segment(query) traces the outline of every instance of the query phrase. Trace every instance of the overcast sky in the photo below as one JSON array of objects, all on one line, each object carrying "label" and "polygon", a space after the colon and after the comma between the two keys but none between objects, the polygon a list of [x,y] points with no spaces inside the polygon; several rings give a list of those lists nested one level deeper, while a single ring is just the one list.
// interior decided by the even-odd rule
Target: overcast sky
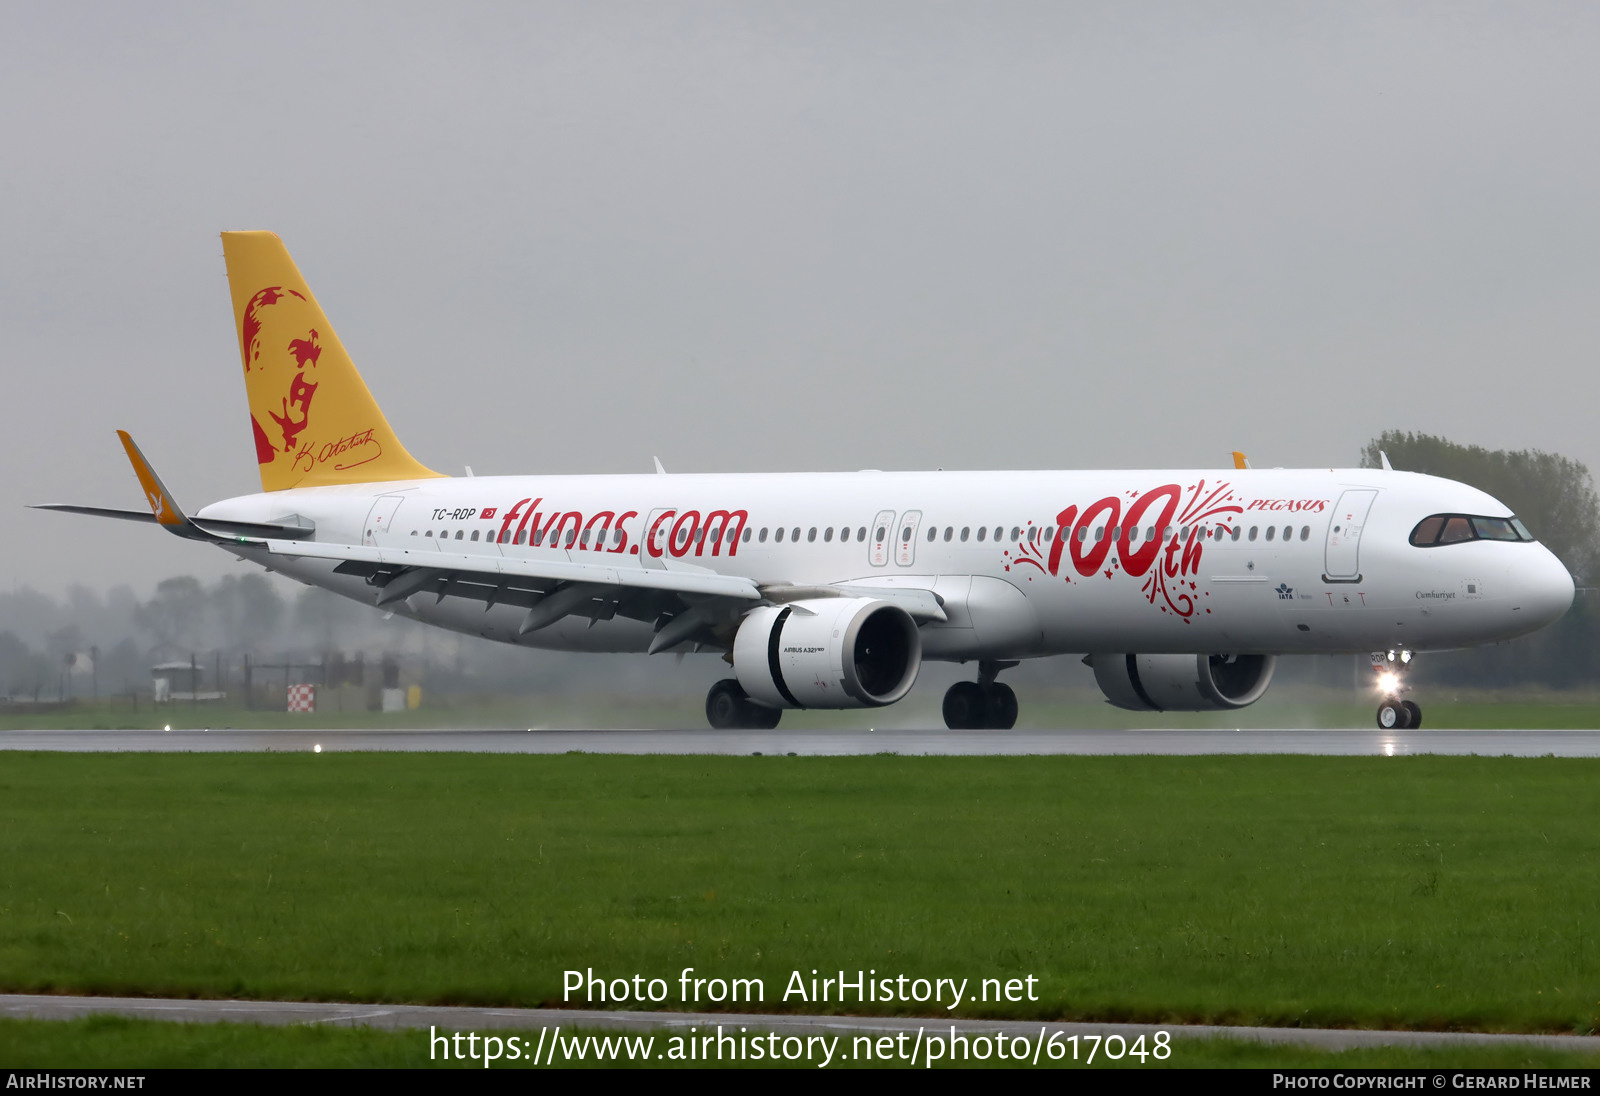
[{"label": "overcast sky", "polygon": [[129,428],[185,506],[259,490],[218,231],[265,227],[281,234],[407,448],[431,467],[458,474],[648,471],[653,453],[674,471],[1225,466],[1234,447],[1260,465],[1352,465],[1369,437],[1395,427],[1498,448],[1547,448],[1600,467],[1594,396],[1600,297],[1600,4],[891,4],[832,4],[0,4],[0,457],[0,528],[10,581],[49,590],[245,570],[228,555],[132,525],[24,510],[38,500],[138,507],[142,498],[113,433]]}]

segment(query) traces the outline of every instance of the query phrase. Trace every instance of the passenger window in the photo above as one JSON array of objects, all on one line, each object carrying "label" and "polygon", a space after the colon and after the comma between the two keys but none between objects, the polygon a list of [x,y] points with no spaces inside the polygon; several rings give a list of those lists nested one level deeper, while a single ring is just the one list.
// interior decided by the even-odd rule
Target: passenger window
[{"label": "passenger window", "polygon": [[817,530],[816,527],[811,527],[808,532],[807,538],[808,542],[815,542],[817,534]]},{"label": "passenger window", "polygon": [[1010,538],[1012,542],[1017,542],[1020,537],[1020,527],[1013,527],[1011,531]]},{"label": "passenger window", "polygon": [[1038,531],[1036,527],[1029,527],[1027,534],[1027,538],[1030,543],[1036,543]]},{"label": "passenger window", "polygon": [[1052,539],[1054,531],[1053,528],[1048,527],[1043,530],[1043,538],[1046,543],[1049,543]]},{"label": "passenger window", "polygon": [[993,539],[998,542],[1003,538],[1003,527],[995,527],[993,534]]},{"label": "passenger window", "polygon": [[[988,530],[987,527],[980,527],[977,532],[977,539],[981,542],[986,540]],[[962,540],[966,540],[966,531],[964,528]]]},{"label": "passenger window", "polygon": [[430,538],[434,535],[432,530],[428,530],[424,532],[424,536]]},{"label": "passenger window", "polygon": [[791,541],[798,541],[800,536],[800,527],[794,527],[791,532]]},{"label": "passenger window", "polygon": [[1308,541],[1310,534],[1310,526],[1303,526],[1301,532],[1300,537],[1301,541]]},{"label": "passenger window", "polygon": [[[965,543],[968,539],[969,531],[970,527],[963,527],[960,536],[961,541]],[[980,529],[979,532],[979,538],[981,541],[984,530]]]},{"label": "passenger window", "polygon": [[479,540],[480,534],[480,530],[473,530],[470,540],[475,542]]},{"label": "passenger window", "polygon": [[459,541],[463,539],[464,531],[462,530],[457,530],[455,534],[455,539]]},{"label": "passenger window", "polygon": [[[747,527],[743,532],[742,537],[744,543],[748,543],[751,541],[753,531]],[[763,530],[763,541],[765,538],[765,530]],[[620,529],[619,531],[619,538],[620,536]]]},{"label": "passenger window", "polygon": [[833,527],[827,527],[824,532],[824,543],[831,543],[833,539],[834,533]]},{"label": "passenger window", "polygon": [[1236,524],[1231,531],[1231,538],[1234,542],[1238,542],[1240,540],[1242,532],[1242,526]]},{"label": "passenger window", "polygon": [[762,527],[759,534],[759,541],[764,544],[768,538],[768,530],[766,527]]},{"label": "passenger window", "polygon": [[903,542],[910,540],[912,533],[910,526],[905,526],[902,531],[900,539]]},{"label": "passenger window", "polygon": [[954,527],[946,527],[943,536],[944,541],[948,543],[952,540],[954,532]]},{"label": "passenger window", "polygon": [[1451,516],[1447,520],[1438,542],[1440,545],[1463,542],[1476,538],[1467,518],[1462,516]]},{"label": "passenger window", "polygon": [[1258,527],[1253,526],[1250,530],[1248,536],[1249,541],[1253,542],[1257,539],[1258,533]]},{"label": "passenger window", "polygon": [[780,543],[784,540],[785,532],[785,528],[780,527],[775,530],[774,537],[775,541]]},{"label": "passenger window", "polygon": [[1088,537],[1088,527],[1079,526],[1077,529],[1077,539],[1081,542],[1085,542]]},{"label": "passenger window", "polygon": [[1146,527],[1144,536],[1147,541],[1155,539],[1155,527],[1151,526],[1152,527]]},{"label": "passenger window", "polygon": [[880,526],[877,531],[875,539],[880,542],[886,539],[886,528]]},{"label": "passenger window", "polygon": [[866,535],[866,527],[858,527],[857,542],[864,542]]},{"label": "passenger window", "polygon": [[1293,530],[1291,526],[1285,526],[1282,533],[1282,538],[1284,541],[1288,541],[1292,538]]},{"label": "passenger window", "polygon": [[417,530],[412,530],[410,534],[412,537],[417,536]]},{"label": "passenger window", "polygon": [[1274,540],[1276,531],[1276,527],[1267,527],[1265,535],[1265,539],[1270,542]]},{"label": "passenger window", "polygon": [[936,538],[937,534],[937,527],[930,526],[926,538],[929,542],[933,542]]},{"label": "passenger window", "polygon": [[1104,532],[1104,528],[1097,526],[1094,530],[1094,539],[1097,543],[1103,539]]}]

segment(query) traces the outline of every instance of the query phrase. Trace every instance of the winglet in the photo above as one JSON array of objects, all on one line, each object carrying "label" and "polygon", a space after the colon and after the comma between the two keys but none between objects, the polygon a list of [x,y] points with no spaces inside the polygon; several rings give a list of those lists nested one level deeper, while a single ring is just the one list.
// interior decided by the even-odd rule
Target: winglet
[{"label": "winglet", "polygon": [[1385,452],[1380,449],[1379,454],[1381,462],[1381,466],[1383,470],[1390,471],[1394,470]]},{"label": "winglet", "polygon": [[1248,459],[1244,453],[1240,451],[1232,451],[1232,455],[1235,469],[1247,469],[1250,467]]},{"label": "winglet", "polygon": [[161,525],[175,532],[186,528],[189,522],[127,431],[118,430],[117,432],[156,519]]}]

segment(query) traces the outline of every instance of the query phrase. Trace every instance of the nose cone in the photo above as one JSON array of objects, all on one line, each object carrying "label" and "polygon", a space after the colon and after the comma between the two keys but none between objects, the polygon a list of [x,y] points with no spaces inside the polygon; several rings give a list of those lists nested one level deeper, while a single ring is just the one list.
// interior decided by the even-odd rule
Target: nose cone
[{"label": "nose cone", "polygon": [[1536,545],[1538,556],[1514,567],[1517,615],[1524,618],[1521,624],[1529,630],[1544,626],[1561,618],[1569,608],[1574,598],[1575,588],[1572,576],[1557,557],[1541,545]]}]

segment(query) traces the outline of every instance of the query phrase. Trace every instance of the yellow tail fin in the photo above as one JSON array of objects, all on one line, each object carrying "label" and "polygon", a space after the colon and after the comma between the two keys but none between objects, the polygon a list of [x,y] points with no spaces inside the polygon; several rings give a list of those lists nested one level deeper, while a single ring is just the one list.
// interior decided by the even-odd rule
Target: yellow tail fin
[{"label": "yellow tail fin", "polygon": [[280,239],[270,231],[222,232],[223,244],[263,490],[436,477],[440,475],[417,462],[399,442]]}]

